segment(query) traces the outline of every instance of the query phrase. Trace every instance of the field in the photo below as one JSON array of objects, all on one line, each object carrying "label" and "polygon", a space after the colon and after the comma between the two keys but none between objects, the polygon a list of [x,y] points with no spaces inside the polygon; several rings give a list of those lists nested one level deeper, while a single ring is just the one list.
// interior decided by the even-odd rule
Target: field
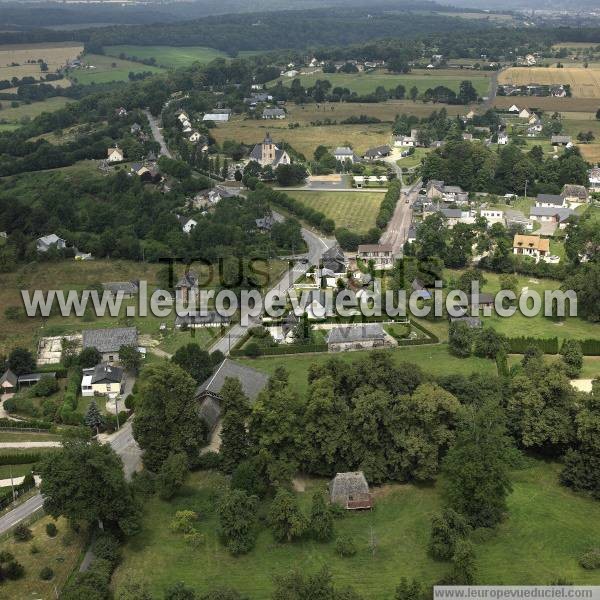
[{"label": "field", "polygon": [[[600,70],[590,68],[586,69],[576,68],[539,68],[533,67],[527,68],[512,67],[500,73],[498,80],[500,84],[511,84],[519,86],[536,83],[546,85],[570,84],[573,97],[578,98],[600,98]],[[535,98],[530,101],[535,104]]]},{"label": "field", "polygon": [[74,101],[64,97],[59,96],[48,98],[40,102],[36,102],[29,104],[22,104],[16,108],[8,107],[0,110],[0,118],[9,124],[19,124],[23,118],[33,118],[39,115],[43,112],[51,112],[62,108],[68,103]]},{"label": "field", "polygon": [[68,77],[74,82],[82,84],[100,83],[104,83],[116,81],[128,81],[128,76],[130,72],[136,73],[149,72],[155,73],[163,71],[160,67],[149,66],[127,60],[123,60],[115,57],[90,54],[86,54],[81,61],[85,64],[95,68],[86,68],[68,69]]},{"label": "field", "polygon": [[[572,119],[567,117],[576,115],[566,115],[563,124],[564,132],[576,139],[578,133],[591,131],[595,137],[595,141],[590,144],[577,144],[580,150],[582,155],[588,162],[595,163],[600,162],[600,121],[595,119],[595,114],[593,119]],[[600,100],[598,104],[600,109]]]},{"label": "field", "polygon": [[[85,538],[85,533],[75,533],[70,529],[67,519],[59,518],[55,523],[58,529],[58,534],[53,539],[46,534],[45,528],[48,523],[54,522],[51,517],[45,516],[30,526],[33,533],[33,540],[26,542],[17,542],[10,536],[0,543],[0,551],[7,551],[13,554],[16,560],[25,567],[25,575],[23,579],[16,581],[3,581],[1,589],[2,598],[24,599],[31,598],[42,600],[54,600],[57,596],[57,590],[61,590],[76,567],[84,550]],[[43,581],[39,575],[43,567],[50,567],[54,572],[54,578],[49,581]],[[35,546],[39,552],[32,553],[31,549]]]},{"label": "field", "polygon": [[[438,86],[444,86],[458,92],[461,81],[469,79],[481,97],[487,95],[489,84],[489,75],[483,72],[463,72],[452,70],[435,70],[431,71],[417,71],[404,75],[391,74],[383,71],[355,73],[351,74],[341,73],[330,74],[319,71],[314,73],[301,75],[293,79],[299,78],[305,87],[311,86],[318,80],[329,80],[333,87],[344,87],[361,95],[365,95],[374,92],[378,86],[382,86],[389,90],[393,89],[400,84],[406,88],[407,93],[415,85],[421,93],[428,89]],[[279,78],[287,85],[291,85],[292,78]]]},{"label": "field", "polygon": [[118,57],[122,54],[127,58],[147,59],[154,58],[158,66],[170,68],[177,68],[191,65],[195,62],[207,63],[217,58],[227,58],[227,54],[212,48],[200,47],[143,46],[123,45],[116,46],[108,46],[104,48],[106,55]]},{"label": "field", "polygon": [[577,98],[573,97],[569,98],[539,97],[507,97],[497,96],[494,103],[496,107],[505,110],[514,104],[534,109],[538,109],[547,112],[552,112],[556,111],[560,112],[583,113],[595,113],[599,106],[599,99],[591,97],[585,98]]},{"label": "field", "polygon": [[[14,77],[34,76],[39,79],[42,74],[37,59],[42,59],[48,66],[48,72],[52,73],[63,67],[70,61],[78,57],[83,51],[83,44],[76,42],[43,43],[0,45],[0,80],[10,79]],[[37,61],[29,64],[28,60]]]},{"label": "field", "polygon": [[[431,517],[441,506],[441,482],[434,486],[390,485],[374,488],[375,509],[371,512],[349,514],[335,521],[336,535],[350,535],[355,542],[358,554],[350,558],[341,558],[334,552],[334,542],[320,543],[304,540],[289,544],[276,544],[268,530],[261,530],[256,546],[248,555],[232,558],[221,546],[215,532],[217,521],[214,511],[214,500],[222,481],[219,476],[205,473],[193,473],[183,491],[169,504],[154,497],[145,504],[144,531],[129,541],[124,550],[124,558],[113,580],[116,591],[128,580],[145,581],[155,595],[160,596],[168,585],[181,580],[201,593],[226,585],[247,593],[252,600],[262,600],[271,596],[273,576],[297,569],[304,573],[313,573],[326,565],[339,585],[351,585],[368,600],[389,600],[401,577],[417,578],[431,585],[449,571],[449,564],[431,560],[426,551]],[[559,575],[580,584],[597,582],[597,575],[578,566],[578,556],[593,545],[600,534],[600,505],[590,499],[578,496],[558,485],[557,478],[560,466],[527,459],[525,468],[511,473],[514,489],[509,498],[509,517],[482,542],[483,536],[475,541],[475,550],[478,584],[547,584]],[[198,526],[206,541],[194,551],[186,544],[181,535],[170,533],[169,524],[176,510],[199,510],[201,517]],[[298,494],[300,506],[306,513],[309,509],[312,491],[325,488],[325,480],[308,479],[306,483],[306,491]],[[372,531],[377,542],[375,554],[368,549]]]},{"label": "field", "polygon": [[338,227],[343,227],[362,234],[375,226],[375,221],[379,208],[384,196],[383,192],[318,192],[308,191],[304,192],[292,191],[288,194],[314,210],[323,212],[328,217],[333,219]]}]

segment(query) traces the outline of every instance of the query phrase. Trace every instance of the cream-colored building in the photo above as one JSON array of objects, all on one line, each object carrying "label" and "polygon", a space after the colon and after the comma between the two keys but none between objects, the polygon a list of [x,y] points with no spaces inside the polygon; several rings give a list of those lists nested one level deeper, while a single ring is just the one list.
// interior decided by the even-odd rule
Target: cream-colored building
[{"label": "cream-colored building", "polygon": [[100,364],[93,368],[83,370],[83,376],[81,384],[81,390],[82,396],[87,397],[99,395],[114,397],[121,394],[123,382],[123,369],[106,364]]}]

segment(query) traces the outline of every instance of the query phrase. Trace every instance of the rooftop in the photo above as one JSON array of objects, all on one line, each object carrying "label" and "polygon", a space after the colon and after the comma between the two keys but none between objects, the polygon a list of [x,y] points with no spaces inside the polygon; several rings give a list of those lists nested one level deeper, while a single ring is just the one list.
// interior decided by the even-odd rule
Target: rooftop
[{"label": "rooftop", "polygon": [[127,327],[123,328],[110,328],[90,330],[84,330],[82,333],[82,344],[83,348],[94,347],[101,353],[118,351],[121,346],[137,346],[138,335],[136,327]]}]

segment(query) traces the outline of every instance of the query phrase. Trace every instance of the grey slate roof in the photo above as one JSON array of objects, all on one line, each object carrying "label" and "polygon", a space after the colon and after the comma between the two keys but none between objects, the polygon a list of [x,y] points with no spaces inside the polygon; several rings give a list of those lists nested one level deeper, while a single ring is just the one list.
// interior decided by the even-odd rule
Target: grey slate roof
[{"label": "grey slate roof", "polygon": [[390,154],[391,150],[390,145],[383,145],[374,148],[368,149],[365,154],[366,157],[371,158],[376,158],[382,156],[386,156]]},{"label": "grey slate roof", "polygon": [[103,288],[111,293],[116,295],[120,291],[126,294],[138,294],[138,282],[134,281],[124,281],[122,282],[107,282],[102,284]]},{"label": "grey slate roof", "polygon": [[31,373],[22,375],[18,377],[19,384],[24,383],[28,384],[35,383],[39,382],[44,377],[56,378],[56,372],[43,372],[41,373]]},{"label": "grey slate roof", "polygon": [[138,336],[136,327],[127,327],[123,328],[112,328],[89,330],[83,330],[82,335],[82,348],[95,347],[100,353],[113,352],[118,351],[121,346],[137,346],[138,342]]},{"label": "grey slate roof", "polygon": [[124,370],[122,368],[104,364],[97,364],[94,368],[88,369],[84,369],[83,372],[86,375],[91,374],[91,383],[93,384],[105,381],[113,383],[120,383],[123,378],[123,374]]},{"label": "grey slate roof", "polygon": [[18,380],[17,376],[9,369],[8,368],[0,378],[0,385],[6,382],[10,384],[12,387],[16,387]]},{"label": "grey slate roof", "polygon": [[176,284],[175,289],[189,288],[188,289],[197,287],[198,283],[198,275],[193,271],[191,270],[184,273],[181,277]]},{"label": "grey slate roof", "polygon": [[345,506],[349,500],[353,499],[357,500],[369,496],[369,487],[363,472],[359,471],[355,472],[337,473],[335,477],[331,480],[328,486],[329,488],[331,502],[341,503]]},{"label": "grey slate roof", "polygon": [[338,244],[336,244],[322,254],[322,260],[323,268],[328,269],[336,273],[341,273],[346,271],[346,261],[345,256],[341,248]]},{"label": "grey slate roof", "polygon": [[556,194],[539,194],[537,197],[536,202],[548,204],[553,204],[557,206],[562,206],[564,202],[563,196]]},{"label": "grey slate roof", "polygon": [[326,340],[328,344],[335,343],[355,342],[375,340],[383,340],[386,336],[380,324],[376,323],[366,324],[337,327],[330,330]]},{"label": "grey slate roof", "polygon": [[265,108],[262,114],[263,118],[274,118],[285,117],[286,113],[284,109],[278,108]]},{"label": "grey slate roof", "polygon": [[226,357],[212,375],[196,389],[195,399],[201,399],[199,414],[207,423],[210,429],[214,429],[220,417],[219,394],[227,378],[234,378],[240,381],[244,394],[252,401],[256,399],[259,393],[266,387],[269,377],[263,373],[252,368],[244,366]]},{"label": "grey slate roof", "polygon": [[558,208],[550,207],[532,207],[530,211],[530,216],[542,217],[545,216],[554,216],[558,217],[559,222],[564,222],[571,216],[575,214],[574,211],[568,208],[556,207]]},{"label": "grey slate roof", "polygon": [[189,326],[194,325],[210,324],[215,323],[226,324],[230,323],[230,319],[221,315],[215,311],[207,311],[203,314],[199,311],[190,311],[190,314],[181,315],[177,315],[174,326],[179,327],[185,324]]}]

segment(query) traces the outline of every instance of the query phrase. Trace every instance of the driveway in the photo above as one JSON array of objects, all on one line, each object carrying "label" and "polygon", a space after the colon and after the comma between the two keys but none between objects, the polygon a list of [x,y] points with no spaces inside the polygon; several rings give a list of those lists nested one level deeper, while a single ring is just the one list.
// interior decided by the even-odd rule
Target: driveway
[{"label": "driveway", "polygon": [[159,143],[160,147],[160,154],[168,157],[169,158],[173,158],[167,146],[158,123],[158,119],[151,114],[149,110],[143,110],[144,113],[148,119],[154,139]]}]

